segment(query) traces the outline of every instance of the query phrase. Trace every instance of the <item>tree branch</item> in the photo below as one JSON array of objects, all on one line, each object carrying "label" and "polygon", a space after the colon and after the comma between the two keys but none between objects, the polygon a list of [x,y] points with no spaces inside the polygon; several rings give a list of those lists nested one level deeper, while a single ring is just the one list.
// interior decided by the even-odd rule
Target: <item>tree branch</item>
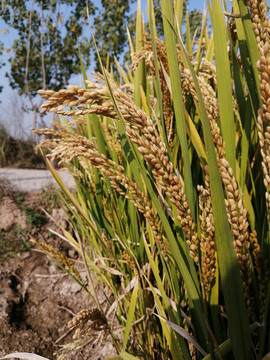
[{"label": "tree branch", "polygon": [[29,13],[29,18],[28,33],[27,52],[26,60],[25,73],[24,77],[25,79],[25,83],[26,93],[29,99],[32,108],[34,108],[34,103],[33,103],[29,89],[28,76],[29,62],[30,54],[31,36],[32,17],[33,6],[34,0],[32,0],[31,9]]},{"label": "tree branch", "polygon": [[46,89],[46,75],[45,71],[44,56],[43,36],[43,1],[41,0],[40,3],[40,35],[41,51],[41,55],[42,71],[43,89]]}]

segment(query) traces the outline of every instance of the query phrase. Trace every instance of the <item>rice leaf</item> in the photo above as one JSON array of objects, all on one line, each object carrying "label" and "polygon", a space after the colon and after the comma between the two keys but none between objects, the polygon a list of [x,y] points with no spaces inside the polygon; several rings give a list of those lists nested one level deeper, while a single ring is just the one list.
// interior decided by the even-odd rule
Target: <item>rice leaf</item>
[{"label": "rice leaf", "polygon": [[[256,62],[259,57],[258,49],[256,41],[254,37],[254,33],[252,27],[253,26],[248,19],[248,13],[246,13],[246,9],[244,9],[241,1],[237,2],[236,0],[233,0],[233,7],[235,12],[239,13],[241,8],[242,10],[241,18],[235,19],[238,40],[240,53],[241,54],[242,64],[244,71],[243,71],[250,95],[250,98],[253,104],[253,110],[256,115],[260,105],[260,100],[259,96],[260,92],[258,78],[258,71],[256,66]],[[239,92],[236,92],[237,97]],[[241,102],[239,104],[241,107]],[[252,114],[252,112],[249,113]]]},{"label": "rice leaf", "polygon": [[129,83],[129,81],[128,77],[125,72],[121,65],[119,63],[116,57],[115,56],[114,60],[119,71],[123,79],[124,83],[127,83],[125,84]]},{"label": "rice leaf", "polygon": [[234,122],[233,109],[232,96],[231,79],[229,59],[227,49],[227,38],[226,33],[224,30],[225,27],[223,14],[220,0],[213,0],[212,2],[213,24],[212,22],[214,37],[215,53],[215,57],[217,77],[217,87],[221,128],[222,134],[225,144],[226,157],[233,171],[234,175],[236,174],[236,167],[235,160],[236,156],[235,147],[235,137]]},{"label": "rice leaf", "polygon": [[139,358],[134,356],[130,354],[125,351],[124,351],[120,353],[120,358],[124,360],[139,360]]},{"label": "rice leaf", "polygon": [[207,354],[198,343],[194,337],[187,332],[184,328],[179,326],[176,324],[172,323],[172,322],[165,319],[161,316],[155,313],[153,314],[163,321],[168,325],[175,331],[183,337],[195,347],[202,355],[206,356]]},{"label": "rice leaf", "polygon": [[185,119],[180,77],[178,61],[176,50],[176,40],[175,33],[171,27],[173,23],[173,14],[172,3],[169,1],[161,0],[161,4],[163,15],[163,22],[165,39],[168,59],[169,70],[171,82],[173,105],[175,113],[175,118],[177,133],[180,140],[182,154],[184,162],[184,175],[185,191],[192,216],[195,220],[195,208],[193,190],[193,183],[192,179],[189,155],[186,132],[185,131]]},{"label": "rice leaf", "polygon": [[[135,72],[134,77],[134,99],[135,103],[139,106],[141,105],[140,88],[140,86],[144,86],[142,87],[145,88],[145,78],[144,74],[145,70],[144,61],[143,59],[138,66]],[[143,37],[143,27],[141,9],[141,2],[142,1],[138,0],[137,6],[136,25],[136,30],[135,49],[137,53],[142,47]]]},{"label": "rice leaf", "polygon": [[[230,354],[230,353],[232,349],[232,345],[231,340],[230,338],[220,344],[219,347],[219,353],[220,355],[225,357],[226,355]],[[250,332],[254,331],[258,326],[258,324],[257,323],[250,325]],[[203,359],[204,360],[212,360],[212,358],[213,358],[211,354],[207,354]],[[215,350],[214,353],[215,358],[219,358],[219,355],[218,355]]]},{"label": "rice leaf", "polygon": [[136,308],[137,296],[139,287],[138,282],[137,283],[134,288],[132,294],[130,301],[128,315],[127,314],[127,319],[124,331],[123,340],[123,350],[124,352],[127,346],[128,339],[134,318],[135,308]]},{"label": "rice leaf", "polygon": [[[251,21],[248,9],[244,0],[240,0],[234,5],[238,4],[240,12],[242,22],[245,34],[246,42],[249,56],[254,75],[248,76],[248,81],[251,81],[253,83],[254,79],[256,85],[257,93],[260,94],[260,85],[259,81],[258,70],[256,64],[259,58],[259,51],[256,40],[254,32],[253,25]],[[258,101],[261,107],[260,95]],[[243,36],[240,31],[241,41]],[[236,24],[240,24],[237,21]],[[240,47],[241,51],[243,48]],[[251,90],[253,88],[250,86]],[[241,32],[241,26],[240,29]],[[238,32],[238,27],[237,30]]]},{"label": "rice leaf", "polygon": [[[212,62],[214,53],[214,39],[213,34],[212,32],[208,45],[206,55],[206,60],[210,62]],[[207,29],[206,30],[207,32]]]},{"label": "rice leaf", "polygon": [[169,151],[168,141],[166,134],[166,130],[163,113],[163,102],[162,98],[160,80],[159,69],[159,65],[157,57],[156,42],[155,38],[156,36],[156,31],[154,21],[154,9],[153,0],[148,0],[149,14],[149,22],[152,45],[154,59],[155,71],[156,82],[154,83],[156,84],[157,98],[159,108],[160,120],[159,119],[161,125],[162,131],[161,136],[167,147],[167,151],[168,149]]},{"label": "rice leaf", "polygon": [[225,205],[222,185],[217,163],[214,145],[207,115],[203,99],[197,78],[192,65],[187,55],[182,41],[180,41],[181,50],[194,81],[199,102],[199,112],[203,128],[204,138],[208,159],[208,163],[210,180],[210,186],[212,198],[213,213],[215,226],[216,243],[221,282],[221,284],[225,300],[229,326],[229,331],[231,338],[234,355],[236,359],[251,359],[251,341],[246,310],[238,265],[233,244],[231,232],[227,217]]},{"label": "rice leaf", "polygon": [[180,1],[176,1],[174,5],[175,7],[175,11],[177,22],[179,25],[180,31],[182,26],[183,21],[184,9],[184,0],[178,0]]},{"label": "rice leaf", "polygon": [[[154,261],[149,250],[146,241],[144,236],[145,248],[146,252],[153,272],[160,292],[163,304],[169,315],[171,319],[175,319],[176,322],[176,318],[174,314],[171,309],[171,305],[168,299],[160,278],[159,273],[157,266]],[[179,345],[181,349],[178,350],[179,356],[185,356],[185,360],[189,358],[185,343],[181,340],[180,339]],[[159,299],[158,299],[155,291],[152,286],[152,284],[148,281],[149,285],[156,300],[157,304],[160,304],[159,307],[160,312],[164,315],[165,315],[163,308],[163,306],[161,306]],[[164,330],[166,335],[167,337],[168,335],[166,329]],[[176,351],[175,347],[176,345],[175,344],[173,348],[175,352]]]},{"label": "rice leaf", "polygon": [[186,10],[186,48],[188,53],[191,54],[192,54],[192,47],[191,40],[190,29],[189,16],[188,7]]}]

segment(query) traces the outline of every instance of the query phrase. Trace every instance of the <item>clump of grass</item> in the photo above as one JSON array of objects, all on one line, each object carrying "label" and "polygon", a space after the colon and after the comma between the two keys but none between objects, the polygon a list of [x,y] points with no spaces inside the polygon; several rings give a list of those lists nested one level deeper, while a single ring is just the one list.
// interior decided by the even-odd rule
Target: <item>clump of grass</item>
[{"label": "clump of grass", "polygon": [[45,225],[47,221],[45,215],[39,211],[27,207],[25,208],[26,214],[26,221],[27,225],[32,225],[36,227],[36,228],[40,228],[44,225]]},{"label": "clump of grass", "polygon": [[13,200],[17,205],[22,206],[25,201],[25,193],[18,193],[14,198]]},{"label": "clump of grass", "polygon": [[25,230],[20,227],[20,225],[17,225],[7,232],[2,229],[0,229],[0,254],[2,258],[7,258],[12,257],[21,252],[29,251],[31,247],[29,241],[28,242],[29,237]]},{"label": "clump of grass", "polygon": [[[270,89],[269,54],[269,20],[264,2],[249,1],[247,5],[233,1],[234,11],[240,15],[226,14],[231,19],[226,24],[220,3],[216,0],[209,9],[213,32],[209,37],[205,15],[199,40],[194,44],[187,35],[185,47],[182,41],[181,24],[177,24],[177,9],[169,2],[161,1],[164,27],[164,40],[156,38],[153,15],[153,2],[149,0],[150,34],[144,34],[138,4],[137,31],[137,47],[132,55],[133,75],[127,76],[123,68],[119,69],[126,83],[122,88],[105,70],[92,81],[85,79],[85,86],[70,86],[57,92],[46,90],[38,91],[46,100],[40,112],[55,112],[62,116],[54,129],[35,130],[37,134],[49,137],[39,145],[51,149],[46,162],[65,194],[74,233],[65,232],[65,236],[83,258],[92,290],[93,286],[91,272],[96,273],[96,279],[106,284],[116,299],[105,313],[97,306],[112,338],[121,359],[132,358],[128,352],[141,359],[203,359],[217,358],[244,359],[261,358],[269,352],[269,188],[269,93]],[[49,159],[58,161],[69,169],[76,179],[78,194],[71,194],[58,177]],[[107,320],[113,311],[122,329],[122,338],[118,341],[114,335],[114,328]],[[77,315],[88,320],[88,311]],[[103,327],[97,326],[95,330],[101,332]],[[89,293],[88,286],[81,285]]]},{"label": "clump of grass", "polygon": [[[29,236],[38,235],[36,234],[44,231],[45,238],[47,236],[44,224],[47,225],[49,221],[43,209],[45,208],[49,214],[54,208],[60,208],[63,203],[60,197],[59,190],[55,187],[51,186],[43,189],[39,196],[33,199],[31,195],[23,192],[17,192],[13,191],[11,185],[7,182],[1,182],[0,187],[0,204],[2,207],[1,211],[5,212],[5,207],[2,202],[5,197],[8,201],[7,204],[8,208],[10,204],[14,203],[16,204],[15,208],[21,213],[20,219],[23,223],[18,224],[18,218],[14,217],[14,214],[10,214],[15,224],[10,224],[9,228],[0,229],[0,253],[2,258],[15,256],[17,253],[27,251],[31,249],[31,246],[29,240]],[[51,237],[55,236],[52,232]],[[7,210],[10,211],[9,207]]]},{"label": "clump of grass", "polygon": [[45,209],[49,213],[51,213],[53,209],[60,208],[63,204],[61,200],[61,197],[59,193],[59,189],[55,188],[57,187],[53,185],[48,185],[41,190],[42,194],[41,192],[40,206]]},{"label": "clump of grass", "polygon": [[0,200],[2,200],[2,198],[6,196],[10,193],[11,189],[11,185],[8,181],[1,178],[0,179]]},{"label": "clump of grass", "polygon": [[42,156],[34,151],[35,147],[35,142],[31,140],[16,139],[9,135],[5,128],[0,124],[0,166],[3,167],[28,168],[37,168],[44,169],[45,167],[44,161]]}]

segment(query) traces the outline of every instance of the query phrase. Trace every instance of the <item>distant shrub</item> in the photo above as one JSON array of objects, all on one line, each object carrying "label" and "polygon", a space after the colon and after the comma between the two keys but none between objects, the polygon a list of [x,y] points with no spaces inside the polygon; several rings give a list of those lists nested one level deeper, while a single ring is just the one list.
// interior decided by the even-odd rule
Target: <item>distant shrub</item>
[{"label": "distant shrub", "polygon": [[0,124],[0,166],[3,167],[29,168],[45,168],[44,162],[43,158],[41,154],[35,152],[35,144],[33,140],[16,139],[8,134],[7,130]]}]

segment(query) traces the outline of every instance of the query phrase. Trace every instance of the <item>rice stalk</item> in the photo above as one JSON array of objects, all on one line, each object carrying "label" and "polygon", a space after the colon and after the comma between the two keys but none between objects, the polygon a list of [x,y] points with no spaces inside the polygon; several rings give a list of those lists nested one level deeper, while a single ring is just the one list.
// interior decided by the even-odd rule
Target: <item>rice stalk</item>
[{"label": "rice stalk", "polygon": [[[175,38],[175,54],[171,51],[167,34],[164,41],[158,38],[153,19],[150,25],[150,37],[143,28],[139,3],[137,23],[138,29],[136,49],[132,54],[131,74],[124,76],[126,84],[121,87],[105,73],[85,82],[88,87],[72,86],[56,92],[49,90],[39,90],[45,100],[40,113],[53,112],[72,119],[53,129],[35,130],[37,134],[50,137],[40,144],[51,149],[50,157],[69,169],[77,179],[78,201],[86,215],[73,211],[74,223],[86,243],[94,249],[87,259],[88,263],[111,289],[116,299],[111,308],[121,325],[125,326],[122,358],[127,350],[143,358],[171,358],[200,359],[199,351],[166,325],[150,315],[156,312],[178,329],[182,328],[191,334],[207,358],[218,356],[244,360],[252,357],[251,344],[259,358],[270,350],[267,344],[267,330],[269,326],[269,238],[269,226],[263,224],[270,211],[270,169],[269,138],[270,102],[269,21],[264,1],[248,1],[248,8],[240,0],[239,4],[240,14],[225,14],[229,19],[227,33],[222,36],[222,44],[218,44],[213,35],[209,36],[205,17],[201,36],[197,43],[188,40],[188,54],[176,32],[178,13],[172,20],[170,3],[162,2],[164,26]],[[251,73],[254,54],[249,54],[251,42],[243,10],[250,13],[260,57],[257,65],[259,77],[254,80]],[[232,102],[218,75],[222,74],[222,58],[218,52],[226,51],[226,84],[232,83]],[[254,117],[257,101],[252,83],[258,83],[259,78],[261,107]],[[176,74],[179,78],[183,108],[175,102]],[[209,10],[211,18],[224,16],[216,0]],[[77,335],[85,336],[92,328],[83,322],[78,324]],[[222,31],[221,21],[213,21],[213,32]],[[226,124],[225,95],[230,115],[230,126]],[[267,214],[261,196],[264,183]],[[186,184],[189,173],[189,161],[192,174],[190,185]],[[177,62],[174,76],[172,70],[172,56]],[[200,147],[195,146],[194,137],[200,138]],[[94,225],[88,230],[87,216]],[[98,256],[93,267],[90,256]],[[186,118],[186,134],[181,122]],[[148,2],[153,17],[153,2]],[[258,148],[261,152],[262,166],[258,155]],[[104,324],[94,326],[101,331]],[[249,330],[248,321],[255,324]],[[216,62],[210,62],[214,53]],[[230,41],[224,46],[227,36]]]}]

